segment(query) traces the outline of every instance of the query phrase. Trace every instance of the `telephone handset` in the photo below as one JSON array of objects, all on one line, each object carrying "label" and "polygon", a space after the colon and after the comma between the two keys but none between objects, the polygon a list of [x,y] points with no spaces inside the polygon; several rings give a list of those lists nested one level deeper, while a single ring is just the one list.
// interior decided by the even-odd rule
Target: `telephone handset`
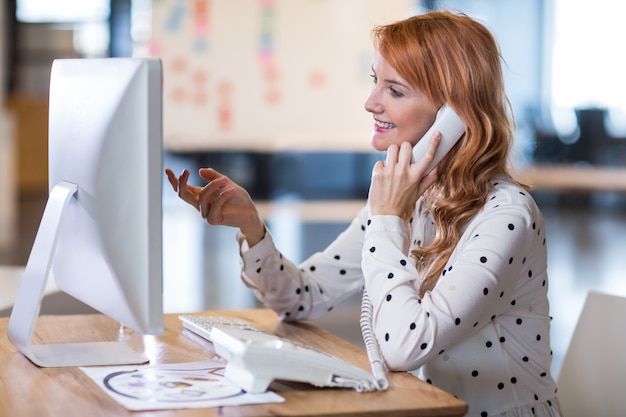
[{"label": "telephone handset", "polygon": [[465,132],[465,126],[461,120],[451,107],[446,103],[438,110],[435,122],[431,127],[413,148],[413,156],[412,161],[413,163],[420,159],[425,153],[433,133],[438,130],[441,134],[441,140],[434,159],[433,160],[426,171],[427,173],[431,171],[452,148]]}]

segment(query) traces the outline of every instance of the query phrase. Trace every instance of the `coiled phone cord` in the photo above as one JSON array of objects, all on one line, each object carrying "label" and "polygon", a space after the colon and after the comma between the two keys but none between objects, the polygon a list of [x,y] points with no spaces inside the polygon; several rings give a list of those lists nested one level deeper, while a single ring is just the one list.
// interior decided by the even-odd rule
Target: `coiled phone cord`
[{"label": "coiled phone cord", "polygon": [[365,346],[375,380],[376,380],[376,389],[383,391],[387,389],[389,384],[386,375],[383,362],[380,351],[379,346],[373,331],[372,319],[373,315],[373,306],[364,287],[361,306],[360,325]]}]

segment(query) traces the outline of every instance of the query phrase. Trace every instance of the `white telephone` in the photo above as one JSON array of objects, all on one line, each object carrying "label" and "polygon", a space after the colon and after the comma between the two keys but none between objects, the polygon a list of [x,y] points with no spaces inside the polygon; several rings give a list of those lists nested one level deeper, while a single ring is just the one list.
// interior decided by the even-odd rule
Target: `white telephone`
[{"label": "white telephone", "polygon": [[196,315],[182,315],[180,318],[184,328],[212,342],[216,353],[226,360],[225,377],[248,393],[258,393],[266,391],[271,382],[276,379],[303,382],[322,387],[338,387],[351,388],[361,392],[369,392],[387,388],[387,380],[381,381],[371,374],[345,361],[314,348],[263,331],[246,322],[233,318]]},{"label": "white telephone", "polygon": [[438,111],[435,122],[413,148],[413,155],[412,162],[419,160],[425,153],[433,133],[438,130],[441,134],[441,141],[437,150],[435,157],[426,171],[427,173],[431,171],[452,148],[465,132],[465,126],[459,117],[446,102]]},{"label": "white telephone", "polygon": [[217,353],[227,361],[225,377],[249,393],[265,392],[272,381],[278,379],[304,382],[321,387],[342,387],[353,388],[359,391],[373,391],[375,387],[374,377],[367,372],[338,358],[313,348],[270,334],[251,330],[222,327],[217,327],[212,330],[211,338]]}]

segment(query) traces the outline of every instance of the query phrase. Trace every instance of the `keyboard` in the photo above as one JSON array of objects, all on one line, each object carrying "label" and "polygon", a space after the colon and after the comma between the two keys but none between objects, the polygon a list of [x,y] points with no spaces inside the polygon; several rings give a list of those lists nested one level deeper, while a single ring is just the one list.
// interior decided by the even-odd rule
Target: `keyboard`
[{"label": "keyboard", "polygon": [[212,342],[211,335],[211,331],[214,327],[242,329],[258,332],[263,332],[262,330],[254,326],[250,323],[241,319],[230,317],[217,316],[199,315],[180,315],[179,318],[181,321],[184,328],[207,340]]}]

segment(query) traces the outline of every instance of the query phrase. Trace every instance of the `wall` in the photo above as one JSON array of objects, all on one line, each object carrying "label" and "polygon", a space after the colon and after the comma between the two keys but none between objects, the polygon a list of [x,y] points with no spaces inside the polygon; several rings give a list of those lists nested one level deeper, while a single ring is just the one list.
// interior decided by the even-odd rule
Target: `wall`
[{"label": "wall", "polygon": [[46,192],[48,188],[48,146],[48,95],[51,65],[54,59],[76,57],[73,45],[73,30],[52,25],[35,23],[18,23],[17,28],[17,47],[16,62],[12,63],[16,69],[15,88],[8,99],[8,103],[15,116],[15,126],[17,161],[17,183],[20,194]]},{"label": "wall", "polygon": [[25,194],[39,194],[47,191],[48,185],[48,96],[21,94],[13,94],[8,100],[8,105],[13,115],[14,123],[16,173],[17,177],[15,181],[20,193]]},{"label": "wall", "polygon": [[371,118],[362,107],[370,89],[373,49],[370,33],[373,26],[407,17],[418,2],[414,0],[389,0],[384,2],[375,0],[196,0],[192,2],[163,0],[153,3],[153,20],[152,55],[162,58],[164,65],[164,123],[166,148],[183,151],[226,149],[264,150],[268,151],[289,149],[368,150]]},{"label": "wall", "polygon": [[0,250],[8,248],[14,241],[16,230],[17,206],[17,194],[15,184],[15,158],[14,133],[13,124],[8,112],[4,108],[0,108]]},{"label": "wall", "polygon": [[[7,38],[3,32],[0,36],[0,249],[6,248],[13,243],[16,231],[16,203],[15,172],[14,157],[15,153],[12,120],[5,106],[6,100],[6,88],[5,84],[7,63],[7,51],[6,40]],[[5,0],[0,0],[0,29],[6,29]]]}]

